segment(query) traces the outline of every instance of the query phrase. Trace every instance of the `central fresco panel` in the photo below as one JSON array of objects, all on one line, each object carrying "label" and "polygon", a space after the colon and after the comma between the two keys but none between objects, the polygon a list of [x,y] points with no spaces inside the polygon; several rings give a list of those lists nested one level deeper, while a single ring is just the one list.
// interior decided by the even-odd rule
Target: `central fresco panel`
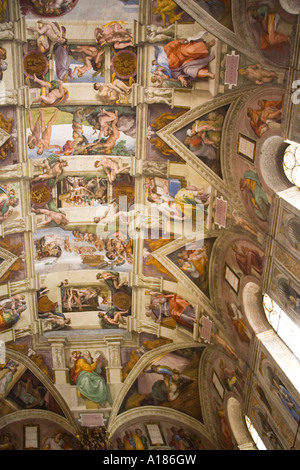
[{"label": "central fresco panel", "polygon": [[95,155],[106,154],[120,156],[130,156],[135,154],[136,135],[135,110],[127,107],[114,108],[96,107],[73,107],[63,106],[63,107],[31,109],[28,114],[28,132],[27,137],[29,150],[28,154],[29,158],[39,158],[47,156],[54,152],[59,155]]},{"label": "central fresco panel", "polygon": [[[25,0],[19,5],[26,20],[28,39],[23,48],[24,80],[29,89],[30,102],[26,114],[27,155],[32,164],[34,174],[30,184],[30,197],[31,211],[37,218],[37,229],[33,236],[35,272],[40,276],[41,285],[36,298],[38,314],[44,332],[126,328],[125,318],[131,315],[132,290],[128,285],[128,274],[134,269],[134,243],[128,229],[129,223],[134,220],[135,182],[132,172],[132,162],[135,157],[137,140],[136,108],[130,103],[130,97],[137,73],[137,50],[133,43],[133,21],[137,18],[139,6],[137,0],[113,0],[108,6],[101,5],[101,21],[95,22],[95,11],[100,3],[93,0],[87,10],[81,2],[33,2]],[[83,17],[87,28],[83,35],[78,20]]]}]

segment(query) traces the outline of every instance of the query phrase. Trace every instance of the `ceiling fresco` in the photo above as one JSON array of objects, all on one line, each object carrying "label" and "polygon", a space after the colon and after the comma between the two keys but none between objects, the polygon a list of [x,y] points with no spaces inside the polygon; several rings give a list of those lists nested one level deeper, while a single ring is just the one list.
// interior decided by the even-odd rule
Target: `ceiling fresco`
[{"label": "ceiling fresco", "polygon": [[268,450],[299,448],[299,361],[273,331],[263,311],[263,294],[269,294],[297,325],[299,321],[299,189],[288,182],[280,165],[288,141],[299,142],[291,108],[291,81],[299,71],[299,13],[286,6],[289,1],[211,0],[114,0],[4,1],[0,1],[0,438],[0,450],[108,450],[117,454],[127,450],[184,451],[257,449],[245,420],[249,418]]}]

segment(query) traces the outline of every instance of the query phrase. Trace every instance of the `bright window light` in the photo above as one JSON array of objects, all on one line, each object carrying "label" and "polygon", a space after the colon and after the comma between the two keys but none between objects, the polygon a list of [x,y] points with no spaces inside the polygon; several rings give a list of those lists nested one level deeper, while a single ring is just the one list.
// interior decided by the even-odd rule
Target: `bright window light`
[{"label": "bright window light", "polygon": [[252,438],[258,450],[268,450],[259,436],[250,419],[248,416],[245,416],[245,420],[249,431]]},{"label": "bright window light", "polygon": [[266,316],[270,324],[284,342],[298,359],[300,360],[300,329],[280,307],[266,294],[265,294],[263,298],[263,304]]},{"label": "bright window light", "polygon": [[287,178],[293,184],[298,187],[300,187],[300,146],[292,144],[293,145],[289,145],[285,151],[283,158],[283,168]]}]

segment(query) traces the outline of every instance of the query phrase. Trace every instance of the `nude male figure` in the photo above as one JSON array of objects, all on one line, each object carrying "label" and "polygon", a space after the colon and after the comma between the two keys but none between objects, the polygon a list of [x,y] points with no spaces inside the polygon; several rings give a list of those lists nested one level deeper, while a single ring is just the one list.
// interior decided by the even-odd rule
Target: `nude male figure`
[{"label": "nude male figure", "polygon": [[61,80],[57,80],[58,86],[53,86],[54,82],[50,83],[43,80],[39,79],[34,74],[34,81],[39,84],[39,85],[45,89],[45,95],[42,94],[38,97],[33,100],[30,104],[31,107],[34,104],[41,104],[43,103],[47,105],[52,105],[57,101],[63,97],[65,93],[65,90],[63,86],[63,82]]},{"label": "nude male figure", "polygon": [[[56,119],[58,113],[57,109],[46,125],[45,120],[44,114],[43,110],[40,110],[39,118],[37,122],[36,121],[36,127],[34,131],[34,136],[33,143],[37,138],[37,142],[35,144],[38,149],[37,154],[42,155],[44,151],[52,149],[57,148],[61,151],[61,146],[57,145],[50,145],[51,136],[52,132],[52,126]],[[40,125],[41,136],[38,136],[38,129]],[[32,139],[29,140],[32,146]],[[37,123],[38,121],[38,126],[37,128]],[[32,148],[34,147],[29,147]]]},{"label": "nude male figure", "polygon": [[265,69],[258,63],[258,64],[249,65],[247,68],[243,69],[240,70],[240,75],[245,76],[251,81],[258,85],[262,85],[265,83],[269,83],[274,82],[277,78],[278,80],[278,75],[276,72]]},{"label": "nude male figure", "polygon": [[45,226],[52,222],[59,226],[62,225],[67,225],[69,224],[69,220],[66,215],[62,212],[58,212],[52,211],[48,209],[36,209],[32,208],[32,211],[37,214],[43,214],[47,217],[46,218],[45,220],[37,224],[37,227],[40,227]]},{"label": "nude male figure", "polygon": [[37,24],[37,26],[29,26],[27,29],[37,32],[39,36],[37,41],[39,50],[44,53],[49,50],[49,57],[51,57],[53,52],[54,47],[57,43],[62,45],[66,43],[66,31],[65,27],[60,27],[57,23],[53,22],[43,19],[41,19]]},{"label": "nude male figure", "polygon": [[40,138],[41,132],[41,114],[37,119],[35,123],[34,123],[32,115],[31,110],[29,110],[29,120],[31,135],[28,136],[28,146],[31,150],[32,149],[36,146]]},{"label": "nude male figure", "polygon": [[92,69],[92,65],[91,58],[87,56],[86,56],[84,61],[84,65],[75,67],[75,68],[72,74],[73,75],[77,74],[78,77],[82,77],[85,73]]},{"label": "nude male figure", "polygon": [[76,49],[71,49],[71,52],[81,52],[85,54],[84,65],[80,66],[77,66],[74,70],[72,75],[75,75],[77,73],[78,77],[82,77],[86,72],[92,69],[93,69],[93,62],[91,61],[94,61],[94,65],[96,69],[100,69],[102,62],[102,57],[104,53],[104,49],[102,49],[98,50],[96,47],[92,46],[76,46]]},{"label": "nude male figure", "polygon": [[99,27],[95,29],[94,34],[96,42],[101,45],[109,44],[113,44],[115,49],[123,49],[132,44],[133,39],[131,34],[128,30],[124,29],[120,23],[115,22],[105,26],[103,29]]},{"label": "nude male figure", "polygon": [[131,165],[127,165],[123,167],[119,165],[121,164],[109,158],[104,157],[100,161],[96,161],[95,163],[95,167],[98,168],[102,168],[104,171],[108,179],[109,183],[113,183],[115,180],[118,174],[124,172],[124,170],[129,169]]},{"label": "nude male figure", "polygon": [[111,151],[114,147],[120,135],[119,130],[117,126],[118,118],[118,112],[116,109],[114,113],[115,117],[111,124],[111,126],[107,129],[106,133],[108,137],[105,142],[100,142],[101,136],[98,140],[98,142],[89,144],[84,147],[86,148],[91,148],[91,150],[101,150],[105,152],[106,153],[110,153]]},{"label": "nude male figure", "polygon": [[102,108],[100,113],[98,115],[98,121],[100,128],[98,138],[99,143],[102,136],[107,137],[109,136],[109,129],[111,128],[111,124],[116,118],[117,112],[108,111],[103,108]]},{"label": "nude male figure", "polygon": [[55,179],[55,184],[56,184],[63,171],[63,168],[68,165],[68,162],[64,161],[65,160],[60,160],[56,162],[52,167],[46,159],[43,163],[34,164],[34,166],[41,167],[46,170],[45,173],[35,177],[32,181],[33,182],[46,181],[50,179]]},{"label": "nude male figure", "polygon": [[118,324],[123,323],[121,324],[126,324],[126,323],[123,318],[123,314],[124,315],[128,314],[129,310],[128,308],[127,310],[117,311],[114,313],[114,317],[112,318],[104,311],[99,311],[98,313],[98,317],[100,318],[104,318],[108,323],[113,324]]},{"label": "nude male figure", "polygon": [[119,103],[122,96],[128,96],[131,91],[131,86],[127,86],[125,83],[118,79],[115,79],[113,83],[94,83],[94,90],[98,91],[98,95],[104,105],[110,105]]}]

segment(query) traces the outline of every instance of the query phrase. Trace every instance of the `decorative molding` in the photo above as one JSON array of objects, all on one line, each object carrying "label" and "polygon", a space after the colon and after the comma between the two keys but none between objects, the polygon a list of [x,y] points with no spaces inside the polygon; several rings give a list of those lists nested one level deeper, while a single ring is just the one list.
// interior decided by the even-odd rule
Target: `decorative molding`
[{"label": "decorative molding", "polygon": [[138,419],[141,424],[142,420],[148,421],[159,420],[169,420],[180,423],[184,426],[190,427],[202,434],[207,439],[213,444],[212,436],[209,433],[208,429],[201,423],[197,420],[187,415],[176,410],[171,410],[166,407],[151,407],[145,406],[126,411],[118,416],[113,422],[110,418],[108,430],[112,436],[121,428],[125,426],[129,427],[131,422]]},{"label": "decorative molding", "polygon": [[73,423],[62,417],[57,414],[48,411],[31,409],[32,410],[19,410],[15,412],[0,418],[0,428],[2,429],[6,426],[16,423],[20,424],[20,421],[25,421],[30,422],[33,420],[37,420],[42,421],[46,420],[56,424],[57,426],[61,426],[68,432],[75,435],[78,431],[78,426],[74,421]]},{"label": "decorative molding", "polygon": [[[240,211],[244,212],[245,209],[237,192],[233,193],[230,189],[236,185],[232,175],[230,161],[228,157],[232,152],[232,133],[236,121],[233,119],[243,107],[248,100],[252,97],[254,88],[247,91],[236,91],[213,99],[204,104],[190,110],[157,132],[157,135],[165,142],[194,170],[211,185],[215,188],[230,202]],[[224,136],[225,132],[223,132],[221,147],[221,159],[222,169],[224,173],[224,180],[218,176],[196,156],[181,142],[175,137],[175,133],[193,122],[200,117],[226,105],[231,105],[225,120],[226,140],[224,140]]]}]

